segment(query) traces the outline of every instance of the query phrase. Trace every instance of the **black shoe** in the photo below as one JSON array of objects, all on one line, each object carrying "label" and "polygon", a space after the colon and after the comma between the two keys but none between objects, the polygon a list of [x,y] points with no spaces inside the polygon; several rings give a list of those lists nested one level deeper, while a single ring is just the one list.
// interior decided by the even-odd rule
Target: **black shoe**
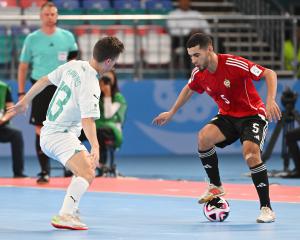
[{"label": "black shoe", "polygon": [[14,174],[14,178],[28,178],[28,176],[22,173],[20,174]]},{"label": "black shoe", "polygon": [[44,172],[42,172],[38,174],[39,178],[37,179],[37,183],[40,184],[50,183],[49,182],[49,177],[48,173]]}]

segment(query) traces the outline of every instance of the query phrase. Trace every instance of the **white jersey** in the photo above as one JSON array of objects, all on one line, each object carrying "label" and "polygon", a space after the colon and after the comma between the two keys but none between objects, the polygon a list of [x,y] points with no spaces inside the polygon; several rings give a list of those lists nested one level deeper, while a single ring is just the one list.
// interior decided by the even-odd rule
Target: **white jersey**
[{"label": "white jersey", "polygon": [[46,120],[44,121],[42,130],[43,134],[50,134],[56,132],[72,132],[79,136],[82,128],[81,121],[82,118],[92,118],[96,119],[100,118],[99,102],[101,90],[100,90],[98,78],[99,78],[97,71],[93,68],[90,65],[87,61],[79,61],[73,60],[62,65],[48,75],[49,80],[55,85],[57,86],[57,90],[53,96],[48,108]]}]

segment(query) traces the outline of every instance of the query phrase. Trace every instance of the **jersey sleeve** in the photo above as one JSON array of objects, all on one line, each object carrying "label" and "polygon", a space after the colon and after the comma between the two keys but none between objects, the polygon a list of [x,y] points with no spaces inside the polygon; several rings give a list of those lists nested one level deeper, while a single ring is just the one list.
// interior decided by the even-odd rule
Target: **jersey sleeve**
[{"label": "jersey sleeve", "polygon": [[63,64],[47,75],[50,82],[55,85],[58,86],[60,84],[62,77],[64,69],[65,64]]},{"label": "jersey sleeve", "polygon": [[95,80],[96,76],[88,76],[87,79],[82,80],[83,84],[81,86],[79,96],[79,105],[81,114],[81,118],[90,118],[99,119],[100,117],[100,110],[99,106],[100,96],[100,87],[97,79],[96,78]]},{"label": "jersey sleeve", "polygon": [[188,87],[192,90],[198,92],[200,94],[202,94],[204,91],[203,87],[201,85],[199,80],[199,76],[198,72],[199,72],[198,68],[194,68],[192,72],[191,76],[188,83]]},{"label": "jersey sleeve", "polygon": [[78,51],[78,46],[75,39],[74,35],[70,32],[70,47],[69,52],[76,51]]},{"label": "jersey sleeve", "polygon": [[257,81],[261,79],[264,71],[265,71],[265,68],[261,66],[250,61],[248,61],[249,67],[249,74],[251,78],[251,79],[256,80],[257,80]]},{"label": "jersey sleeve", "polygon": [[265,68],[249,60],[245,59],[241,57],[237,57],[233,58],[229,58],[226,60],[226,64],[232,66],[230,67],[234,67],[234,71],[232,71],[244,78],[245,77],[250,78],[257,81],[261,79],[264,71],[265,71]]},{"label": "jersey sleeve", "polygon": [[29,34],[25,39],[24,42],[21,52],[19,59],[20,62],[24,62],[28,63],[30,62],[32,57],[32,53],[30,47],[31,46],[30,41],[31,38]]}]

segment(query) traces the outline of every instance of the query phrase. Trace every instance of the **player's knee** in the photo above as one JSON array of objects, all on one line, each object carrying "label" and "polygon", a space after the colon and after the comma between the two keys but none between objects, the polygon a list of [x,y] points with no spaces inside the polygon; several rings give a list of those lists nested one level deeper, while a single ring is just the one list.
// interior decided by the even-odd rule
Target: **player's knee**
[{"label": "player's knee", "polygon": [[199,150],[205,150],[210,148],[214,146],[212,139],[208,136],[210,135],[206,133],[206,131],[201,130],[200,132],[199,130],[198,137],[198,144]]},{"label": "player's knee", "polygon": [[257,149],[253,148],[248,148],[243,150],[243,156],[249,167],[250,166],[254,166],[260,163],[261,163],[260,154],[261,153],[257,152]]}]

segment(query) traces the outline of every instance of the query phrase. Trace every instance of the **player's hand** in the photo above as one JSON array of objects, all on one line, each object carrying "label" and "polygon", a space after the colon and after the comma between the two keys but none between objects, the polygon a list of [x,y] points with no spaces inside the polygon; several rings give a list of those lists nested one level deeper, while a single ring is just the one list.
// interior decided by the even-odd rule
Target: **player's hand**
[{"label": "player's hand", "polygon": [[99,146],[97,147],[93,147],[92,145],[90,155],[92,162],[92,164],[94,168],[99,167]]},{"label": "player's hand", "polygon": [[160,114],[156,117],[153,119],[152,124],[154,124],[160,126],[164,125],[165,124],[169,121],[170,121],[173,115],[173,113],[169,111],[170,112],[164,112]]},{"label": "player's hand", "polygon": [[21,113],[25,113],[28,108],[28,104],[23,100],[20,101],[14,105],[10,107],[7,109],[7,113],[15,115],[16,114]]},{"label": "player's hand", "polygon": [[280,120],[282,115],[281,112],[281,111],[275,100],[267,100],[266,108],[267,116],[268,119],[271,123],[273,120],[276,121]]}]

